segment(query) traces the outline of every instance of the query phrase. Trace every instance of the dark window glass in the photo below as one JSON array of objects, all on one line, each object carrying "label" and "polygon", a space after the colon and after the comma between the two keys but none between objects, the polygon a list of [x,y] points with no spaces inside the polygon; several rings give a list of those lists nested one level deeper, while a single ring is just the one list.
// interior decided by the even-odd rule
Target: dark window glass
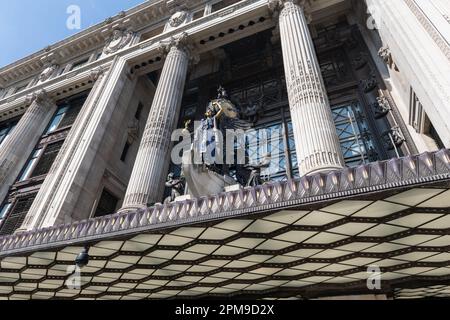
[{"label": "dark window glass", "polygon": [[4,219],[9,211],[9,208],[10,210],[12,204],[10,203],[5,203],[0,209],[0,220]]},{"label": "dark window glass", "polygon": [[69,126],[71,126],[75,121],[78,115],[79,114],[84,103],[84,98],[83,100],[79,100],[75,101],[71,104],[69,108],[66,112],[59,126],[59,128],[63,128]]},{"label": "dark window glass", "polygon": [[0,124],[0,145],[5,141],[10,134],[14,128],[16,124],[16,122],[9,122],[11,123]]},{"label": "dark window glass", "polygon": [[67,127],[72,125],[75,121],[86,99],[85,97],[72,100],[60,106],[51,121],[45,134],[50,134],[58,129]]},{"label": "dark window glass", "polygon": [[37,194],[34,194],[29,196],[18,199],[14,205],[11,211],[7,216],[4,222],[2,223],[0,231],[0,235],[8,235],[14,233],[22,224]]},{"label": "dark window glass", "polygon": [[34,150],[30,158],[23,169],[21,174],[18,179],[19,183],[21,181],[24,181],[30,178],[30,174],[31,175],[35,165],[39,158],[42,153],[42,148],[41,148]]},{"label": "dark window glass", "polygon": [[124,147],[123,151],[121,155],[121,158],[120,158],[122,162],[125,162],[128,152],[131,146],[131,145],[127,140],[127,142]]},{"label": "dark window glass", "polygon": [[44,175],[48,173],[60,150],[64,142],[65,141],[61,141],[51,144],[46,147],[35,168],[32,173],[31,177],[34,177]]},{"label": "dark window glass", "polygon": [[139,120],[141,116],[143,108],[144,107],[142,103],[139,103],[138,108],[137,106],[137,110],[135,114],[135,118]]},{"label": "dark window glass", "polygon": [[75,70],[80,68],[88,63],[89,59],[90,58],[85,58],[87,59],[84,59],[78,62],[74,63],[71,69],[71,70]]},{"label": "dark window glass", "polygon": [[241,0],[224,0],[212,5],[212,9],[211,12],[215,12],[231,5],[240,1]]},{"label": "dark window glass", "polygon": [[438,146],[439,149],[445,149],[445,146],[436,130],[432,124],[430,127],[430,135],[435,141]]},{"label": "dark window glass", "polygon": [[114,214],[116,210],[119,199],[112,194],[108,190],[104,189],[100,198],[94,217],[99,217],[107,215]]}]

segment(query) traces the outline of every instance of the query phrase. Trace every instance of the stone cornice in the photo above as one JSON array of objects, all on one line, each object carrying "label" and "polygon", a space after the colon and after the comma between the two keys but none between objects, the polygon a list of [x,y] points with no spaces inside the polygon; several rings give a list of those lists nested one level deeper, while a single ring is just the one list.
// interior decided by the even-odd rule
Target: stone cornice
[{"label": "stone cornice", "polygon": [[[67,38],[29,56],[15,62],[0,69],[0,87],[5,87],[12,83],[25,79],[28,75],[40,72],[44,67],[45,62],[41,60],[51,52],[61,60],[70,56],[77,56],[81,52],[104,46],[105,42],[117,28],[127,29],[132,28],[136,31],[148,27],[165,18],[169,19],[170,15],[170,11],[166,2],[169,0],[157,0],[155,1],[147,1],[127,11],[124,11],[113,17],[107,19],[103,22],[93,26],[71,37]],[[193,7],[207,2],[204,0],[193,0],[189,2],[189,7]]]},{"label": "stone cornice", "polygon": [[[88,71],[99,66],[109,67],[113,58],[119,56],[123,57],[132,63],[137,60],[142,56],[156,56],[160,54],[159,47],[159,43],[186,31],[193,39],[200,33],[204,33],[206,29],[210,29],[212,27],[217,28],[221,27],[219,21],[228,16],[235,18],[239,15],[246,15],[258,11],[260,15],[263,9],[268,11],[267,0],[243,0],[223,9],[198,19],[180,27],[158,35],[152,38],[132,45],[84,66],[79,69],[68,72],[22,91],[7,98],[0,100],[0,114],[23,105],[25,96],[37,90],[44,88],[51,94],[68,86],[88,77]],[[323,10],[323,2],[316,10]],[[198,47],[200,53],[207,49]],[[198,0],[195,2],[200,3],[206,0]],[[14,115],[21,114],[18,110]],[[2,72],[0,69],[0,80]],[[319,1],[314,1],[315,5]],[[315,6],[312,10],[314,14]],[[47,51],[46,55],[50,54]],[[93,28],[99,28],[98,26]]]},{"label": "stone cornice", "polygon": [[[246,1],[241,1],[223,10],[218,11],[202,18],[198,19],[179,28],[164,33],[145,41],[133,45],[101,59],[84,66],[78,70],[69,72],[33,87],[20,92],[2,100],[0,100],[0,113],[8,108],[7,104],[14,103],[16,105],[23,103],[22,97],[38,89],[50,86],[62,80],[71,78],[85,71],[96,67],[100,65],[108,65],[114,57],[118,55],[123,56],[131,56],[133,52],[139,51],[143,49],[150,51],[158,52],[158,43],[175,36],[180,33],[193,29],[201,25],[230,14],[239,9],[258,2],[263,2],[266,0],[244,0]],[[196,3],[201,3],[207,0],[196,0]],[[1,82],[2,71],[0,68],[0,86]],[[91,28],[101,29],[98,25]],[[48,55],[50,52],[46,52],[44,56]],[[104,24],[100,24],[101,27]]]},{"label": "stone cornice", "polygon": [[19,114],[23,113],[23,108],[19,108],[19,107],[27,104],[27,97],[37,91],[45,89],[46,92],[52,97],[66,88],[78,85],[76,84],[89,81],[94,81],[96,72],[101,68],[102,72],[108,69],[114,58],[114,54],[105,58],[82,67],[78,69],[49,80],[27,89],[19,93],[0,101],[0,121],[2,121],[2,114],[6,112],[8,113],[8,118],[19,115]]}]

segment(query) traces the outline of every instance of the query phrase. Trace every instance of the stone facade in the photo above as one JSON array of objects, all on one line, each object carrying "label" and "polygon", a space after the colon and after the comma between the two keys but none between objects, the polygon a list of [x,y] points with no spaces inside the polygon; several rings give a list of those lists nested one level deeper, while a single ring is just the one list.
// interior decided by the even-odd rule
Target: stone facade
[{"label": "stone facade", "polygon": [[[268,32],[272,37],[260,52],[266,66],[284,65],[284,72],[279,75],[281,96],[287,96],[290,112],[282,115],[286,156],[292,165],[286,165],[286,177],[302,176],[344,168],[349,153],[357,153],[361,144],[359,140],[371,135],[378,147],[367,144],[361,155],[369,163],[376,153],[381,159],[450,147],[450,86],[449,29],[446,3],[436,0],[435,8],[418,0],[389,1],[385,6],[382,0],[350,1],[305,0],[181,1],[172,0],[145,3],[0,70],[0,131],[10,120],[19,120],[0,147],[0,199],[6,220],[18,201],[29,194],[34,194],[34,200],[28,210],[21,213],[23,222],[17,232],[77,221],[94,216],[104,202],[104,194],[113,194],[114,210],[128,211],[163,201],[165,180],[170,167],[171,133],[190,112],[189,91],[209,84],[208,77],[232,84],[234,68],[241,62],[229,50]],[[87,90],[89,94],[66,136],[61,132],[62,145],[45,175],[24,181],[16,181],[37,146],[47,145],[45,131],[57,111],[70,97]],[[365,117],[374,119],[363,123],[364,114],[356,108],[343,112],[348,125],[339,124],[340,86],[331,87],[327,66],[321,57],[327,56],[320,39],[326,39],[327,50],[339,44],[351,64],[357,95],[367,109]],[[248,103],[246,118],[258,124],[259,113],[251,113],[252,107],[269,104],[269,95]],[[351,147],[346,147],[345,132],[356,135],[356,143]],[[202,99],[214,98],[203,90]],[[341,24],[346,25],[341,34],[336,31]],[[277,47],[281,47],[281,56],[274,53]],[[338,62],[333,68],[343,68]],[[287,134],[292,126],[292,136]]]}]

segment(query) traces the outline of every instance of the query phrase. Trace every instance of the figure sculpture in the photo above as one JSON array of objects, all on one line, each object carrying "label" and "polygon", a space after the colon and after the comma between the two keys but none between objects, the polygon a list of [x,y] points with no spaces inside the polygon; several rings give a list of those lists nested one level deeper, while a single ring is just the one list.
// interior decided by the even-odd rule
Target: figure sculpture
[{"label": "figure sculpture", "polygon": [[166,187],[171,189],[171,194],[170,196],[166,198],[165,203],[169,203],[174,201],[176,198],[181,196],[184,194],[185,186],[185,182],[184,177],[175,178],[175,177],[174,173],[169,173],[166,184],[165,185]]}]

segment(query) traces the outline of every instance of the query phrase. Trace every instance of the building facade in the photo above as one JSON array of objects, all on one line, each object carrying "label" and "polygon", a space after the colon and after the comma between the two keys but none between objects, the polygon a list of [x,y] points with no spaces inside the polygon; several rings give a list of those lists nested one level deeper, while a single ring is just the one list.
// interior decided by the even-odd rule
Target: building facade
[{"label": "building facade", "polygon": [[[210,296],[242,296],[260,298],[321,298],[339,296],[390,298],[437,296],[450,296],[449,218],[450,126],[450,5],[444,0],[194,0],[190,1],[160,0],[146,2],[0,70],[0,298],[162,298]],[[239,108],[239,117],[253,128],[242,148],[247,162],[260,163],[269,152],[269,158],[253,184],[239,180],[239,166],[230,165],[226,170],[231,181],[215,192],[211,182],[225,172],[213,173],[199,180],[198,192],[193,197],[195,177],[189,175],[186,190],[168,199],[171,193],[166,176],[188,174],[184,163],[175,163],[171,156],[178,140],[171,135],[190,121],[200,121],[221,85],[228,93],[220,94]],[[81,288],[66,289],[66,269],[85,246],[92,260],[82,271]],[[382,287],[367,286],[367,271],[372,265],[380,269]],[[270,142],[261,149],[262,133],[270,136]]]}]

